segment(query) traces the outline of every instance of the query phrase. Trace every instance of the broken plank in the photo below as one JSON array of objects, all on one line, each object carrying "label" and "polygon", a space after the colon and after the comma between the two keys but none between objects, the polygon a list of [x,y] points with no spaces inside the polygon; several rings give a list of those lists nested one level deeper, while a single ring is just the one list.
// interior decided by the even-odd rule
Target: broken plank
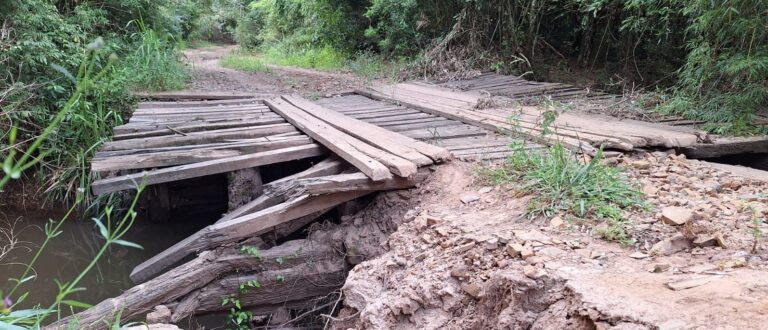
[{"label": "broken plank", "polygon": [[265,185],[263,194],[252,201],[224,215],[218,222],[226,221],[270,207],[286,201],[288,197],[287,192],[280,189],[280,187],[284,187],[284,183],[294,180],[339,174],[349,164],[335,157],[329,157],[306,170],[280,179],[269,183]]},{"label": "broken plank", "polygon": [[402,156],[420,165],[427,165],[426,160],[417,156],[417,152],[434,161],[442,161],[450,159],[450,155],[445,149],[414,140],[405,136],[357,119],[351,118],[322,107],[297,97],[289,97],[289,101],[298,103],[308,111],[312,115],[345,132],[381,148],[389,150],[394,153]]},{"label": "broken plank", "polygon": [[300,146],[280,149],[252,154],[226,158],[172,167],[151,171],[98,180],[92,183],[92,193],[97,195],[135,188],[137,184],[145,183],[149,185],[180,180],[233,171],[245,168],[260,166],[321,155],[325,152],[322,147],[316,144],[311,144]]},{"label": "broken plank", "polygon": [[345,134],[305,113],[294,106],[278,98],[265,101],[273,110],[281,115],[296,127],[325,146],[357,168],[374,180],[382,180],[391,177],[389,168],[376,159],[366,154],[359,149],[364,142],[360,141],[354,145],[345,137]]}]

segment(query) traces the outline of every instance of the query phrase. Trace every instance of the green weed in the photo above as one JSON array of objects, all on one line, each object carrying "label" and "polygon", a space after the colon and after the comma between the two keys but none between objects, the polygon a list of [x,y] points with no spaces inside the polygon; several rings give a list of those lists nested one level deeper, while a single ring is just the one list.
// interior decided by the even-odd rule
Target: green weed
[{"label": "green weed", "polygon": [[496,184],[522,184],[520,191],[534,195],[525,213],[532,218],[543,216],[549,217],[559,214],[567,214],[583,219],[593,218],[608,221],[609,229],[602,235],[607,239],[626,243],[631,240],[627,227],[630,221],[623,216],[623,209],[644,207],[641,193],[631,187],[621,175],[619,169],[602,164],[602,151],[587,162],[582,162],[578,156],[565,149],[560,143],[548,149],[526,150],[523,144],[516,144],[512,146],[514,152],[500,168],[481,168],[478,173],[483,180]]},{"label": "green weed", "polygon": [[261,59],[255,55],[252,55],[244,53],[231,53],[222,58],[219,62],[221,66],[239,71],[251,73],[260,72],[270,72],[269,68],[265,65]]}]

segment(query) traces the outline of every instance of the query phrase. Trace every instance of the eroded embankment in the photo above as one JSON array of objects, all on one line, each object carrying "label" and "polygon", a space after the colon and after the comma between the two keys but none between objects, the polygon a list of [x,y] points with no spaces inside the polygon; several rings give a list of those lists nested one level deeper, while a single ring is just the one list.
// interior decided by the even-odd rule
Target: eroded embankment
[{"label": "eroded embankment", "polygon": [[[690,248],[668,255],[652,256],[639,252],[642,248],[626,248],[598,239],[587,226],[534,222],[520,219],[527,201],[501,189],[475,186],[470,169],[466,164],[455,163],[440,168],[429,183],[418,189],[419,203],[406,214],[406,222],[386,241],[386,254],[362,263],[352,269],[343,288],[345,306],[334,325],[339,329],[482,329],[686,329],[690,328],[739,329],[760,328],[760,324],[768,324],[768,281],[761,256],[733,248],[729,250],[721,247]],[[666,233],[655,239],[660,242]]]}]

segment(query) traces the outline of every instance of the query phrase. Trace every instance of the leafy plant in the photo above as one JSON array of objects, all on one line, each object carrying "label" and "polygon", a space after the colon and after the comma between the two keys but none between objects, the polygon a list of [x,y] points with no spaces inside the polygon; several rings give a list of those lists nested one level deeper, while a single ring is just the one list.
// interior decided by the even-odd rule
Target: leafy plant
[{"label": "leafy plant", "polygon": [[258,247],[248,245],[244,245],[239,248],[240,252],[250,255],[257,258],[258,260],[262,260],[262,258],[259,250]]}]

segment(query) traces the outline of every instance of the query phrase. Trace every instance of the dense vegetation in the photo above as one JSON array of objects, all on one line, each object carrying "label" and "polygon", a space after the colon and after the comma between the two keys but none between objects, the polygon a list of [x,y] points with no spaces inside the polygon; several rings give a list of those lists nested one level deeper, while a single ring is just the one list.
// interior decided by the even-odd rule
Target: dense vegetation
[{"label": "dense vegetation", "polygon": [[761,0],[729,0],[719,1],[697,0],[559,0],[537,1],[515,0],[370,0],[364,1],[342,0],[220,0],[211,2],[210,10],[199,12],[191,36],[235,41],[247,49],[259,49],[266,61],[284,64],[323,68],[339,68],[360,57],[370,58],[371,54],[389,61],[407,59],[412,72],[457,75],[472,69],[496,70],[504,73],[523,74],[531,79],[552,80],[573,80],[616,92],[641,87],[653,91],[659,88],[669,96],[658,109],[708,121],[707,128],[718,133],[751,134],[765,132],[751,124],[755,113],[765,108],[768,97],[768,3]]},{"label": "dense vegetation", "polygon": [[[141,0],[111,1],[107,0],[72,1],[22,0],[0,2],[0,20],[2,27],[0,38],[0,104],[4,116],[0,119],[0,157],[12,154],[23,155],[30,144],[53,121],[58,123],[30,157],[34,158],[38,170],[41,190],[52,192],[48,196],[58,200],[74,196],[77,189],[88,186],[88,160],[99,144],[109,137],[112,127],[121,121],[133,102],[129,90],[137,88],[155,90],[182,88],[187,77],[186,68],[181,65],[173,48],[174,35],[180,35],[182,29],[179,24],[167,19],[168,10],[153,1]],[[81,93],[77,93],[78,80],[105,68],[105,72]],[[11,175],[6,165],[4,177]],[[79,95],[73,101],[71,95]],[[66,107],[65,114],[59,111]]]}]

